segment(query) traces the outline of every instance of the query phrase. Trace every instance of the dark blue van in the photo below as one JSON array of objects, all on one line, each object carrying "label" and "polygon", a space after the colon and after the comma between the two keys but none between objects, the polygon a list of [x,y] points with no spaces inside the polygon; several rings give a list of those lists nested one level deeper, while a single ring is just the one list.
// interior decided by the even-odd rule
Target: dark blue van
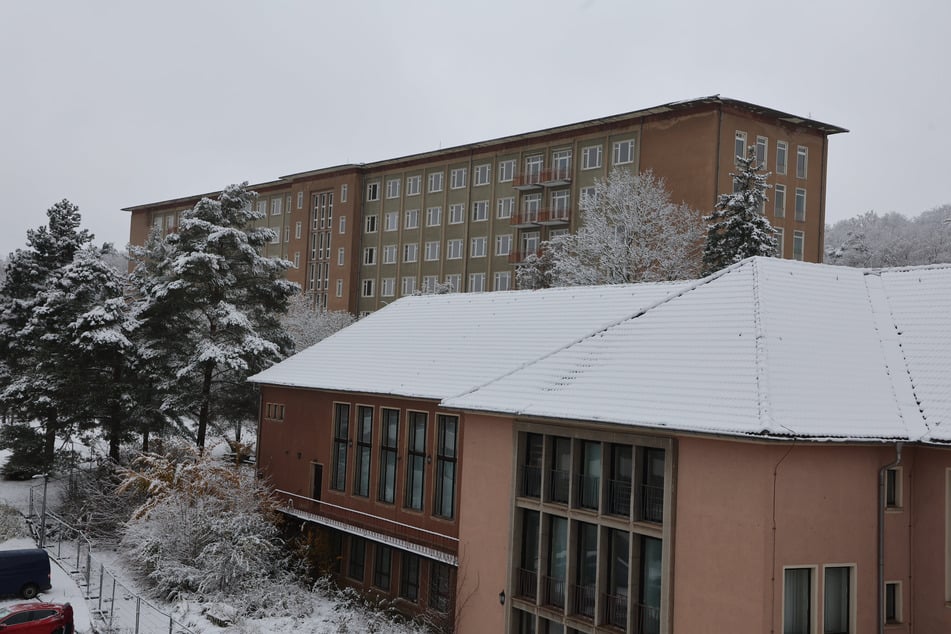
[{"label": "dark blue van", "polygon": [[0,595],[18,595],[26,599],[33,599],[39,592],[51,589],[51,577],[48,553],[44,549],[36,548],[32,549],[21,549],[0,551]]}]

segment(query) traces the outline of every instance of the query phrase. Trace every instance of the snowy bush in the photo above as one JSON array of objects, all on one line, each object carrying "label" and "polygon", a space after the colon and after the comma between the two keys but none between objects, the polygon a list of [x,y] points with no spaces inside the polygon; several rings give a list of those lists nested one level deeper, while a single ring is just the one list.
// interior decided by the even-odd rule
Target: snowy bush
[{"label": "snowy bush", "polygon": [[137,507],[145,501],[144,494],[115,495],[115,492],[121,481],[116,464],[106,459],[102,459],[87,468],[78,469],[71,473],[61,501],[56,508],[58,513],[66,522],[82,531],[87,536],[102,539],[117,538]]},{"label": "snowy bush", "polygon": [[182,441],[173,441],[165,455],[143,454],[133,462],[132,468],[124,470],[119,492],[142,491],[146,496],[145,502],[136,509],[126,527],[122,542],[132,566],[159,596],[169,600],[185,598],[236,605],[245,615],[264,611],[294,609],[292,598],[286,596],[286,587],[294,582],[287,568],[287,558],[274,516],[273,505],[264,486],[249,472],[220,462],[207,453],[203,455]]},{"label": "snowy bush", "polygon": [[28,537],[29,534],[25,520],[19,511],[3,502],[0,502],[0,542],[20,537]]},{"label": "snowy bush", "polygon": [[9,423],[0,427],[0,449],[11,449],[11,454],[0,470],[4,479],[9,480],[23,480],[30,479],[33,475],[46,472],[50,467],[44,453],[44,439],[38,430],[27,424],[17,423]]}]

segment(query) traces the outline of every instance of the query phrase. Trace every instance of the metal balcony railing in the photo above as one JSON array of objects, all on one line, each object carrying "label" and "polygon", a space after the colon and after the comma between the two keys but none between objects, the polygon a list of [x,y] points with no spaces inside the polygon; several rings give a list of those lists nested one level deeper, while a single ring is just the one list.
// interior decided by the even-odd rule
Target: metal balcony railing
[{"label": "metal balcony railing", "polygon": [[539,211],[537,219],[538,224],[549,225],[564,224],[570,222],[571,212],[570,208],[566,207],[554,207],[552,208],[546,208]]},{"label": "metal balcony railing", "polygon": [[572,614],[585,616],[589,618],[594,618],[596,599],[596,589],[594,585],[576,585],[572,584]]},{"label": "metal balcony railing", "polygon": [[510,218],[510,225],[517,228],[531,227],[539,224],[539,209],[530,209],[528,210],[522,210],[513,214]]},{"label": "metal balcony railing", "polygon": [[608,480],[608,501],[607,512],[617,516],[630,517],[630,506],[632,487],[630,481],[626,481]]},{"label": "metal balcony railing", "polygon": [[628,600],[627,596],[606,594],[602,596],[602,616],[603,622],[621,629],[626,629],[627,625]]},{"label": "metal balcony railing", "polygon": [[517,571],[517,576],[515,592],[518,597],[529,598],[534,601],[537,595],[538,585],[538,575],[536,571],[519,568]]},{"label": "metal balcony railing", "polygon": [[543,577],[544,593],[544,604],[560,608],[564,608],[565,604],[565,590],[566,584],[564,579],[545,576]]},{"label": "metal balcony railing", "polygon": [[660,630],[660,608],[641,604],[635,604],[635,634],[659,634]]},{"label": "metal balcony railing", "polygon": [[583,475],[576,476],[577,498],[577,503],[579,507],[596,510],[598,510],[600,479],[598,476]]},{"label": "metal balcony railing", "polygon": [[663,523],[663,510],[664,488],[660,486],[642,485],[640,499],[640,511],[638,519],[645,521],[656,523]]},{"label": "metal balcony railing", "polygon": [[541,486],[542,472],[540,467],[534,466],[521,466],[519,479],[520,483],[519,491],[519,495],[527,497],[539,498],[541,494]]},{"label": "metal balcony railing", "polygon": [[569,493],[570,473],[567,471],[555,470],[553,469],[549,471],[549,496],[551,501],[560,503],[567,504],[569,499]]},{"label": "metal balcony railing", "polygon": [[453,559],[458,555],[458,538],[428,530],[418,527],[323,501],[316,500],[281,490],[274,491],[281,500],[284,508],[349,526],[355,529],[376,533],[382,537],[387,537],[418,545],[424,548],[433,549],[451,555]]}]

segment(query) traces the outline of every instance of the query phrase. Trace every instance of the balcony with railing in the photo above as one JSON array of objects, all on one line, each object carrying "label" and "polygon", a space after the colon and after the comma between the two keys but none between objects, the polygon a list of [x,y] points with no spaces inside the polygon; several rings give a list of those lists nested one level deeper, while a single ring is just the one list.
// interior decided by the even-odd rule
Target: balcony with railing
[{"label": "balcony with railing", "polygon": [[517,575],[515,591],[517,596],[534,601],[537,595],[538,583],[538,575],[536,571],[519,568],[517,571]]},{"label": "balcony with railing", "polygon": [[535,169],[530,169],[516,175],[513,182],[513,186],[516,190],[525,191],[530,191],[542,188],[543,176],[547,170]]},{"label": "balcony with railing", "polygon": [[543,587],[544,591],[543,602],[546,605],[562,608],[565,606],[565,594],[566,584],[564,579],[545,576],[543,578]]},{"label": "balcony with railing", "polygon": [[537,256],[541,253],[539,249],[530,249],[526,250],[517,250],[509,253],[508,258],[509,263],[516,264],[523,263],[529,256],[533,255]]},{"label": "balcony with railing", "polygon": [[663,523],[664,487],[660,486],[642,485],[640,493],[640,503],[638,519],[644,521],[655,523]]},{"label": "balcony with railing", "polygon": [[599,508],[599,500],[600,478],[597,476],[581,475],[576,476],[577,504],[580,507],[595,510]]},{"label": "balcony with railing", "polygon": [[568,207],[553,207],[540,210],[537,215],[537,224],[544,225],[556,225],[569,223],[571,218],[571,209]]},{"label": "balcony with railing", "polygon": [[526,497],[540,498],[541,492],[542,471],[540,467],[523,465],[519,469],[519,495]]},{"label": "balcony with railing", "polygon": [[551,469],[549,472],[549,497],[552,502],[567,504],[569,499],[570,472],[566,471]]},{"label": "balcony with railing", "polygon": [[660,630],[660,608],[641,604],[635,604],[635,614],[634,618],[635,628],[634,630],[635,634],[659,634]]},{"label": "balcony with railing", "polygon": [[578,585],[572,584],[572,614],[593,618],[595,613],[596,593],[595,585]]},{"label": "balcony with railing", "polygon": [[630,517],[630,504],[632,488],[630,481],[626,481],[608,480],[608,497],[607,512],[611,514],[626,517]]},{"label": "balcony with railing", "polygon": [[540,181],[544,187],[552,187],[568,185],[572,180],[570,164],[565,164],[542,171]]},{"label": "balcony with railing", "polygon": [[413,552],[453,565],[458,565],[458,538],[428,530],[412,525],[323,501],[319,501],[282,490],[275,490],[280,502],[279,510],[287,514],[345,532],[358,535]]},{"label": "balcony with railing", "polygon": [[602,597],[602,619],[603,623],[625,630],[627,626],[628,597],[624,595],[616,595],[604,594]]},{"label": "balcony with railing", "polygon": [[530,209],[513,213],[510,219],[510,225],[515,228],[528,228],[538,226],[540,223],[540,209]]}]

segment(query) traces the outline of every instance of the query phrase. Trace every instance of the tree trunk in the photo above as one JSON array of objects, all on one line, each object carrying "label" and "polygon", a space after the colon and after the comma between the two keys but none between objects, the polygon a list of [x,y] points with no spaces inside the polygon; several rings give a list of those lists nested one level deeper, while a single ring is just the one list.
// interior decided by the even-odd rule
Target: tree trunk
[{"label": "tree trunk", "polygon": [[201,403],[198,420],[198,425],[196,443],[202,455],[205,446],[205,442],[208,423],[210,418],[210,397],[214,366],[212,361],[207,361],[203,370],[203,376],[201,396]]},{"label": "tree trunk", "polygon": [[57,425],[57,416],[55,412],[47,415],[44,433],[44,461],[47,471],[51,470],[53,466],[55,454],[55,445]]},{"label": "tree trunk", "polygon": [[149,445],[150,435],[149,428],[147,427],[142,430],[142,453],[149,453]]},{"label": "tree trunk", "polygon": [[[121,409],[118,398],[114,397],[110,399],[108,427],[109,432],[109,457],[118,464],[120,457],[120,445],[122,429],[121,418]],[[115,391],[121,379],[121,368],[117,366],[113,368],[112,386]]]}]

